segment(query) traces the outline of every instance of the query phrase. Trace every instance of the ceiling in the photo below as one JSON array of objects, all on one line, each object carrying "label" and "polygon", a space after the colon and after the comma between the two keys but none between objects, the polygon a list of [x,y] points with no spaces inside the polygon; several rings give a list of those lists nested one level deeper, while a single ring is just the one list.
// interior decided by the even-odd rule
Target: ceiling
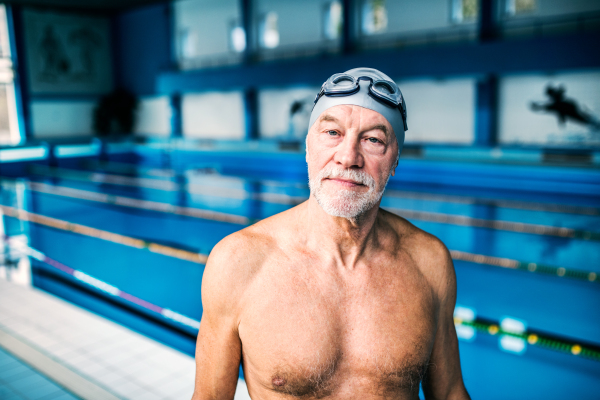
[{"label": "ceiling", "polygon": [[118,11],[161,2],[166,2],[166,0],[82,0],[7,0],[3,3],[8,4],[22,5],[38,7],[67,10],[86,11]]}]

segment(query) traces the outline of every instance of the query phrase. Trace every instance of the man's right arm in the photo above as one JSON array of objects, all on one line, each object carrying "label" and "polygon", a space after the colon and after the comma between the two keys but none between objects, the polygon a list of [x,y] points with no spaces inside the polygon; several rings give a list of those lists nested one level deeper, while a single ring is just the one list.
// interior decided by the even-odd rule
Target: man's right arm
[{"label": "man's right arm", "polygon": [[215,246],[207,262],[202,281],[202,295],[203,313],[197,338],[196,355],[196,371],[195,388],[192,400],[206,400],[233,399],[235,394],[241,357],[241,342],[238,334],[240,281],[236,273],[237,264],[235,254],[240,252],[239,239],[228,237]]}]

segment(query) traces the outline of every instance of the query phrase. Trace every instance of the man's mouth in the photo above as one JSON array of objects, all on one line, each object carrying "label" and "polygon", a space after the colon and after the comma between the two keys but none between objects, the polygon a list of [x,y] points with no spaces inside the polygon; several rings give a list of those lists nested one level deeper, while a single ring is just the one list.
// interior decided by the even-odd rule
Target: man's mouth
[{"label": "man's mouth", "polygon": [[333,181],[338,184],[349,187],[361,186],[365,186],[363,183],[354,181],[353,180],[345,179],[337,177],[330,177],[324,179]]}]

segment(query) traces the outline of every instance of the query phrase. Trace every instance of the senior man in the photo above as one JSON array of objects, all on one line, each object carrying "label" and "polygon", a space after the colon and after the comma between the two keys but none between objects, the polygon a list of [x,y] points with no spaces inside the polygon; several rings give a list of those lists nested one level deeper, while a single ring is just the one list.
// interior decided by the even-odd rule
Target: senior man
[{"label": "senior man", "polygon": [[309,124],[306,158],[309,176],[310,198],[305,202],[229,236],[215,246],[207,263],[202,283],[203,315],[198,336],[196,356],[197,370],[194,399],[233,399],[241,363],[250,396],[254,399],[418,399],[420,381],[427,399],[469,399],[461,375],[457,339],[453,321],[456,292],[455,274],[450,256],[442,242],[402,218],[378,208],[390,174],[394,175],[406,128],[406,108],[398,87],[388,76],[371,68],[358,68],[328,78],[317,96]]}]

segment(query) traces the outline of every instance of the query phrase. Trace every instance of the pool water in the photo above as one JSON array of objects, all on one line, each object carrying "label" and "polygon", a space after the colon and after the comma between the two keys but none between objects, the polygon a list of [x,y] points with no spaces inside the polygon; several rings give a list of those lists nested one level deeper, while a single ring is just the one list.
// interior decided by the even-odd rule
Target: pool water
[{"label": "pool water", "polygon": [[[594,201],[582,201],[580,196],[553,198],[541,194],[517,195],[416,186],[410,187],[389,186],[381,203],[382,207],[405,217],[418,227],[439,237],[450,250],[468,254],[473,260],[479,255],[508,259],[525,265],[550,267],[550,273],[532,267],[528,270],[518,270],[477,262],[455,260],[458,283],[458,306],[487,321],[500,321],[507,317],[522,322],[528,329],[572,342],[600,346],[600,281],[594,274],[600,275],[600,209]],[[2,182],[1,204],[45,216],[193,253],[208,255],[214,245],[224,237],[253,222],[281,212],[305,200],[309,193],[306,180],[219,174],[212,170],[192,169],[178,173],[154,168],[122,167],[115,169],[92,167],[85,170],[38,168],[25,179]],[[198,322],[202,315],[201,292],[202,264],[66,230],[9,217],[4,213],[4,232],[6,236],[26,234],[32,247],[51,259],[146,302]],[[462,366],[465,382],[473,398],[499,399],[514,398],[596,398],[600,384],[600,361],[525,343],[519,351],[503,348],[501,336],[466,330],[460,342]],[[189,353],[193,352],[194,326],[165,319],[98,288],[91,288],[39,260],[34,260],[34,284],[76,302]],[[221,213],[215,220],[174,213],[175,207],[206,210]],[[237,216],[236,223],[226,221]]]}]

